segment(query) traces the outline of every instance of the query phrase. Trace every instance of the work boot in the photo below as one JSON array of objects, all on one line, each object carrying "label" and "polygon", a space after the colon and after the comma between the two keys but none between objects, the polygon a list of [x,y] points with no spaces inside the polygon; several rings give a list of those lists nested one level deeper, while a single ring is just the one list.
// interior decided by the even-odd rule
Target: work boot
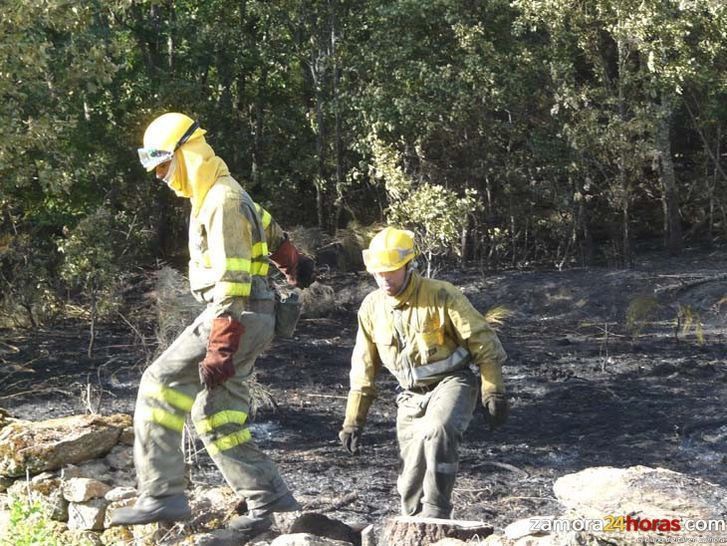
[{"label": "work boot", "polygon": [[273,522],[272,514],[278,512],[290,512],[299,510],[302,508],[289,491],[282,497],[266,505],[255,509],[249,510],[247,515],[238,516],[230,520],[228,527],[236,531],[246,533],[247,536],[251,537],[261,533],[270,528]]},{"label": "work boot", "polygon": [[424,503],[421,511],[415,516],[426,518],[447,519],[451,519],[451,510],[446,510],[436,506]]},{"label": "work boot", "polygon": [[172,522],[187,519],[192,515],[185,494],[177,494],[168,496],[158,497],[145,496],[139,497],[133,507],[126,507],[115,510],[111,518],[110,525],[129,525],[146,524],[156,522]]}]

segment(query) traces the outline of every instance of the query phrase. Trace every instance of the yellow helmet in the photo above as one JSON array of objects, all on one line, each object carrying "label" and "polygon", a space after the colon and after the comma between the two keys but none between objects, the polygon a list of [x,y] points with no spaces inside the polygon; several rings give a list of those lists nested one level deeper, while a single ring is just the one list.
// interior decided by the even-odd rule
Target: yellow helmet
[{"label": "yellow helmet", "polygon": [[414,241],[414,235],[411,231],[398,229],[391,227],[386,227],[372,239],[368,249],[363,250],[363,260],[369,273],[394,271],[404,266],[416,256]]},{"label": "yellow helmet", "polygon": [[199,123],[184,114],[173,112],[169,112],[158,117],[150,123],[145,132],[143,139],[143,147],[138,149],[139,158],[142,165],[148,172],[161,164],[171,160],[176,150],[186,142],[204,135],[207,132],[199,127]]}]

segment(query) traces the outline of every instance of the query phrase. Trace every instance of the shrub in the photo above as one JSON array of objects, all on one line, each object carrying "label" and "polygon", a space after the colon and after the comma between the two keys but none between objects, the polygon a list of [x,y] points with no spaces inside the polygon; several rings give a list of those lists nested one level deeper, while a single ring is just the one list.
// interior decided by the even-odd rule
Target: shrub
[{"label": "shrub", "polygon": [[64,256],[60,269],[60,275],[73,295],[87,311],[90,320],[91,336],[88,351],[90,357],[94,342],[96,321],[114,315],[123,305],[122,293],[130,268],[138,263],[147,252],[151,233],[138,224],[135,216],[130,216],[122,211],[114,214],[106,208],[101,207],[93,213],[84,218],[72,229],[65,229],[65,238],[58,242],[58,250]]},{"label": "shrub", "polygon": [[42,499],[32,493],[22,496],[14,496],[10,498],[7,535],[0,537],[0,546],[90,546],[91,542],[79,537],[67,538],[60,534],[57,523],[51,520],[48,507],[44,503]]},{"label": "shrub", "polygon": [[631,301],[626,311],[626,328],[634,340],[638,338],[644,327],[654,320],[656,313],[660,310],[660,305],[654,296],[638,296]]},{"label": "shrub", "polygon": [[55,249],[37,239],[30,233],[11,235],[7,234],[0,239],[0,307],[2,318],[0,326],[35,327],[51,321],[62,311],[63,306],[58,294],[58,287],[52,273],[57,257]]},{"label": "shrub", "polygon": [[412,228],[417,235],[417,242],[420,252],[427,262],[427,276],[431,276],[432,268],[432,261],[435,256],[455,254],[459,253],[461,235],[468,225],[470,215],[482,207],[475,190],[467,188],[461,195],[441,185],[427,181],[416,181],[400,166],[401,160],[397,151],[392,147],[386,145],[375,136],[371,136],[370,143],[373,159],[373,176],[384,181],[389,203],[387,211],[387,219],[390,224]]}]

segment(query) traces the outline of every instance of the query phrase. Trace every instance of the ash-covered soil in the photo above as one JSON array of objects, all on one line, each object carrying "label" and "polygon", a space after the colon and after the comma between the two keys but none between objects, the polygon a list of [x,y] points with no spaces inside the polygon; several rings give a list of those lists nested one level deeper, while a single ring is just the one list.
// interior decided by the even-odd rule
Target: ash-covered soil
[{"label": "ash-covered soil", "polygon": [[[551,488],[557,477],[589,467],[646,465],[684,472],[727,486],[727,301],[727,252],[689,252],[679,259],[652,257],[629,270],[591,268],[562,271],[508,271],[484,274],[471,269],[439,275],[461,287],[481,312],[494,305],[507,306],[515,312],[499,332],[509,356],[504,375],[513,409],[504,429],[490,432],[480,407],[462,445],[460,470],[454,494],[456,518],[481,519],[501,527],[521,517],[561,513]],[[326,275],[320,280],[345,296],[328,316],[301,320],[295,339],[277,341],[258,362],[258,381],[269,390],[277,406],[260,408],[252,430],[258,442],[278,463],[287,481],[305,506],[349,522],[379,523],[399,510],[395,485],[398,465],[394,423],[396,382],[386,373],[379,378],[380,396],[371,411],[362,456],[350,457],[338,446],[337,435],[344,411],[357,305],[372,283],[366,274]],[[17,417],[35,420],[85,412],[89,405],[103,413],[132,412],[137,383],[147,358],[155,350],[148,335],[144,343],[122,320],[101,327],[92,359],[86,356],[87,326],[77,321],[37,332],[0,332],[0,405]],[[195,482],[219,484],[223,481],[205,454],[199,453],[190,473]],[[645,318],[632,309],[638,297],[654,299]],[[628,327],[628,317],[635,318],[637,326]]]}]

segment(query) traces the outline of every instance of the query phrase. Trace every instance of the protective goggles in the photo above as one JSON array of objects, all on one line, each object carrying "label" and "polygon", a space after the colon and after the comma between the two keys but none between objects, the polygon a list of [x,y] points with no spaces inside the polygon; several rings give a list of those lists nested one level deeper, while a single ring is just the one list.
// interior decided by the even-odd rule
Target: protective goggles
[{"label": "protective goggles", "polygon": [[137,150],[141,164],[148,172],[160,165],[171,160],[176,150],[189,140],[200,125],[196,120],[185,132],[176,144],[173,150],[164,150],[153,148],[140,148]]}]

